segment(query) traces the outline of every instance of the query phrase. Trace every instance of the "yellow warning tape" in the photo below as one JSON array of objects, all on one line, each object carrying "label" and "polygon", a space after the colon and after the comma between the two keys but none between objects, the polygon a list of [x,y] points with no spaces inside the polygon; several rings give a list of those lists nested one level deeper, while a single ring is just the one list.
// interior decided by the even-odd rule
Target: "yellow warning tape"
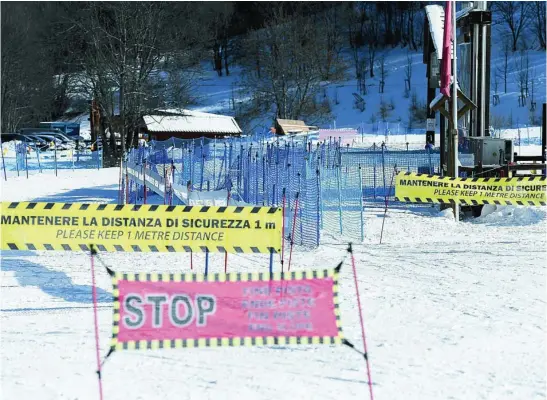
[{"label": "yellow warning tape", "polygon": [[240,253],[272,253],[280,252],[281,243],[282,213],[280,208],[274,207],[133,205],[132,205],[73,203],[1,202],[1,250],[42,250],[87,251],[92,243],[100,252],[217,252]]},{"label": "yellow warning tape", "polygon": [[546,182],[545,177],[486,178],[465,178],[443,177],[433,175],[409,173],[398,173],[395,182],[395,197],[398,201],[422,203],[457,203],[465,205],[479,205],[486,204],[507,205],[546,206]]}]

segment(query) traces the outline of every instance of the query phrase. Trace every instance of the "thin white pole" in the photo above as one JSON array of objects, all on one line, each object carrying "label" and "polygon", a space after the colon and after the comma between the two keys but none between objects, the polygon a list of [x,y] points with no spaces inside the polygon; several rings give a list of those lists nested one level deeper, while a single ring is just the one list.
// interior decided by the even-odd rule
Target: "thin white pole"
[{"label": "thin white pole", "polygon": [[[481,116],[480,135],[481,137],[485,136],[486,127],[488,122],[485,121],[486,115],[486,105],[485,105],[489,98],[486,93],[486,67],[486,25],[482,24],[481,27],[481,92]],[[486,1],[481,1],[480,5],[481,10],[487,11],[487,6]]]}]

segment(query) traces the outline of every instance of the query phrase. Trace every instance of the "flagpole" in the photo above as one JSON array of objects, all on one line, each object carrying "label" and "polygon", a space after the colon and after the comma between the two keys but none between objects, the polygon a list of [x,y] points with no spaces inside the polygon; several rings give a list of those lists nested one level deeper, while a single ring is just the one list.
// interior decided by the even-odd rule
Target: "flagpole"
[{"label": "flagpole", "polygon": [[[456,0],[452,1],[452,12],[450,17],[452,18],[453,53],[453,76],[452,99],[452,124],[453,132],[452,130],[453,140],[453,177],[459,177],[458,169],[458,127],[457,123],[458,119],[457,114],[457,57],[456,12]],[[456,200],[454,204],[454,213],[455,221],[459,222],[459,204]]]}]

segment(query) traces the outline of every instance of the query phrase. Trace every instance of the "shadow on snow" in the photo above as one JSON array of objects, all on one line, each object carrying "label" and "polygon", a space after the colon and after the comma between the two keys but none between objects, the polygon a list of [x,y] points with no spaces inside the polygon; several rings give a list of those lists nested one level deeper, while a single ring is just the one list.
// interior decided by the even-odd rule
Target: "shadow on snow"
[{"label": "shadow on snow", "polygon": [[[17,280],[22,287],[31,286],[37,287],[45,293],[53,297],[60,298],[68,302],[83,303],[92,303],[92,286],[88,285],[78,285],[74,284],[69,276],[63,272],[49,269],[41,265],[19,258],[8,258],[2,257],[2,271],[13,271]],[[112,294],[102,289],[97,288],[97,301],[100,303],[112,303]]]},{"label": "shadow on snow", "polygon": [[53,202],[64,203],[81,202],[86,203],[97,202],[97,199],[106,200],[111,203],[117,202],[119,193],[117,184],[101,186],[91,188],[83,188],[75,189],[62,193],[36,198],[32,201],[43,202]]}]

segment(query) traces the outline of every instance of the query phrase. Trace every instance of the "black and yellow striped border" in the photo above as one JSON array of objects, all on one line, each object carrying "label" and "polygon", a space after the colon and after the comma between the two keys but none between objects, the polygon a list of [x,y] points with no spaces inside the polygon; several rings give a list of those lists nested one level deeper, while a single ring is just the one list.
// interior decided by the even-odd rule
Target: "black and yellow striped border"
[{"label": "black and yellow striped border", "polygon": [[537,182],[546,181],[546,177],[540,176],[516,177],[501,177],[471,178],[454,177],[434,175],[426,174],[422,174],[410,172],[399,173],[398,177],[399,176],[426,177],[434,180],[443,181],[451,181],[474,182],[483,183],[506,182],[510,181],[521,182]]},{"label": "black and yellow striped border", "polygon": [[[325,270],[301,271],[294,271],[287,273],[243,273],[213,274],[206,275],[202,274],[167,273],[121,273],[110,271],[113,288],[113,326],[110,353],[116,350],[131,350],[210,347],[219,347],[223,346],[238,347],[288,345],[317,345],[321,344],[336,345],[342,344],[344,338],[341,321],[339,298],[339,269]],[[119,342],[118,337],[120,322],[119,280],[150,282],[204,282],[271,281],[317,279],[333,278],[333,296],[334,310],[338,332],[337,336],[272,336],[250,337],[230,337],[187,339],[147,340]]]},{"label": "black and yellow striped border", "polygon": [[[447,196],[437,197],[403,197],[395,196],[395,201],[417,203],[461,204],[471,206],[491,204],[498,205],[510,205],[533,206],[545,206],[547,203],[543,201],[507,199],[500,200],[494,199],[490,199],[472,200],[452,198]],[[426,177],[432,180],[439,181],[450,181],[482,183],[515,182],[545,182],[546,178],[542,176],[538,177],[528,177],[498,178],[494,177],[488,178],[466,178],[444,177],[436,175],[420,174],[407,172],[399,174],[400,176],[421,177]]]},{"label": "black and yellow striped border", "polygon": [[146,205],[123,205],[111,204],[89,203],[64,203],[42,202],[2,202],[3,207],[7,205],[7,209],[46,210],[73,210],[93,212],[106,212],[119,211],[152,212],[185,213],[191,212],[206,213],[231,213],[243,215],[255,215],[280,213],[282,209],[278,207],[272,207],[248,206],[244,207],[240,206],[192,206]]},{"label": "black and yellow striped border", "polygon": [[530,201],[514,200],[472,200],[436,197],[432,198],[426,197],[422,198],[418,197],[395,197],[395,201],[405,202],[420,203],[429,203],[452,204],[469,205],[469,206],[490,204],[501,205],[542,206],[547,205],[547,202],[528,200]]},{"label": "black and yellow striped border", "polygon": [[[93,243],[95,249],[101,252],[185,252],[204,253],[208,252],[231,253],[239,254],[250,253],[258,254],[265,253],[277,253],[281,250],[270,246],[210,246],[188,245],[163,245],[165,246],[153,245],[142,246],[136,245],[117,245]],[[10,250],[28,250],[32,251],[37,250],[60,251],[79,251],[90,252],[90,245],[86,244],[80,244],[74,245],[59,243],[42,243],[8,242],[6,244]]]}]

